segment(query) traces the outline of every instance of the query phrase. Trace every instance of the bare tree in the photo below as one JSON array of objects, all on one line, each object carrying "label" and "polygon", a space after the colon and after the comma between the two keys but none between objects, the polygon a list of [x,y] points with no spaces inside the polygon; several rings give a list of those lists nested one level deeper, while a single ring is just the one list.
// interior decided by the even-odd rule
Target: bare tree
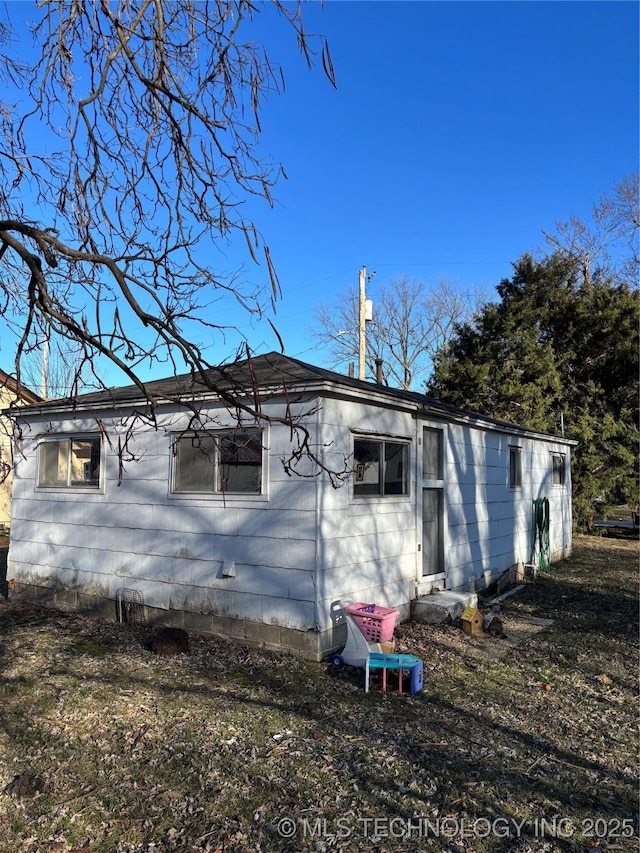
[{"label": "bare tree", "polygon": [[615,186],[612,192],[601,197],[600,201],[593,205],[590,222],[573,215],[568,221],[556,223],[555,232],[543,232],[546,242],[554,251],[567,258],[580,269],[585,284],[589,284],[595,274],[601,272],[619,282],[638,288],[640,268],[640,199],[639,177],[637,173],[622,178]]},{"label": "bare tree", "polygon": [[49,329],[38,331],[33,343],[24,349],[21,360],[20,369],[21,383],[28,389],[32,390],[44,399],[71,398],[79,394],[99,387],[89,374],[87,362],[82,365],[82,348],[80,343],[57,336],[52,339],[48,333]]},{"label": "bare tree", "polygon": [[[336,84],[325,38],[305,33],[300,2],[227,0],[208,3],[186,0],[48,1],[35,4],[5,4],[0,27],[0,159],[4,176],[0,189],[0,295],[5,323],[15,336],[18,379],[23,356],[51,337],[72,342],[80,351],[75,375],[88,371],[99,381],[101,358],[117,366],[154,406],[158,401],[140,379],[140,365],[164,364],[163,373],[191,372],[205,387],[217,392],[224,376],[211,371],[200,341],[213,333],[224,334],[225,325],[214,318],[219,299],[236,301],[248,311],[262,315],[265,305],[279,297],[278,279],[269,251],[255,221],[244,214],[245,203],[256,196],[271,206],[273,186],[282,174],[280,164],[262,161],[259,152],[263,99],[283,89],[284,77],[254,33],[257,15],[276,15],[295,38],[309,67],[318,56],[329,81]],[[210,260],[223,261],[225,248],[242,242],[248,263],[262,263],[266,293],[243,280],[243,269],[226,272]],[[228,382],[222,395],[228,404],[258,418],[264,417],[256,400],[229,390]],[[31,64],[14,31],[28,13],[37,59]]]},{"label": "bare tree", "polygon": [[[481,296],[463,292],[451,282],[441,278],[435,286],[403,276],[390,281],[379,289],[376,295],[372,320],[367,322],[366,337],[366,364],[370,375],[375,376],[377,358],[382,360],[384,380],[386,384],[408,390],[431,371],[433,354],[449,340],[455,324],[469,318]],[[359,296],[357,287],[350,287],[345,296],[331,305],[321,304],[316,311],[317,327],[313,335],[329,345],[336,364],[344,364],[358,358],[359,340],[358,334]]]}]

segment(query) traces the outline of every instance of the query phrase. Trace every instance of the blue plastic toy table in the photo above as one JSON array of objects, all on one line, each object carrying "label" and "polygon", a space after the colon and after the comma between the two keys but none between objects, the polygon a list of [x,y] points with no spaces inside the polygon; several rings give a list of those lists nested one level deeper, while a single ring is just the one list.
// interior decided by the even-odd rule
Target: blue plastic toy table
[{"label": "blue plastic toy table", "polygon": [[398,671],[398,692],[403,693],[402,674],[404,670],[408,671],[410,675],[410,696],[422,689],[423,683],[423,661],[412,654],[388,654],[371,652],[365,665],[365,692],[369,692],[370,671],[374,669],[382,669],[382,693],[387,691],[387,670],[393,670]]}]

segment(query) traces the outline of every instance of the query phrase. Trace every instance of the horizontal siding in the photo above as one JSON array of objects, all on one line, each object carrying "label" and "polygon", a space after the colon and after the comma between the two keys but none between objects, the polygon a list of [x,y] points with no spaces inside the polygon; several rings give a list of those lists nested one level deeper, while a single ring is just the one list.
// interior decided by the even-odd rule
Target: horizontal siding
[{"label": "horizontal siding", "polygon": [[114,529],[76,524],[43,523],[35,520],[15,521],[15,530],[12,538],[17,550],[18,542],[23,553],[29,548],[31,560],[39,545],[45,545],[61,552],[72,548],[75,554],[87,553],[83,560],[95,563],[99,559],[110,564],[129,563],[134,560],[150,564],[158,564],[158,558],[165,558],[175,561],[234,561],[257,565],[313,570],[315,562],[315,539],[281,539],[276,536],[223,535],[216,533],[199,533],[169,532],[155,529],[133,528]]},{"label": "horizontal siding", "polygon": [[[307,630],[315,626],[316,480],[286,477],[280,458],[287,454],[289,430],[273,428],[267,432],[266,470],[270,478],[265,496],[171,496],[171,435],[148,429],[139,431],[131,448],[138,459],[128,462],[120,486],[118,461],[108,446],[103,448],[102,490],[70,491],[35,488],[37,439],[25,442],[26,458],[22,460],[14,505],[15,534],[12,540],[10,572],[23,581],[43,585],[55,582],[69,589],[114,598],[123,590],[136,590],[149,606],[204,612]],[[187,426],[183,419],[167,416],[161,423],[166,428],[179,429]],[[74,431],[95,432],[95,424],[88,419],[74,422]],[[222,570],[232,566],[233,577],[223,577]]]},{"label": "horizontal siding", "polygon": [[331,602],[337,600],[374,602],[382,606],[406,605],[415,596],[417,556],[415,423],[407,413],[381,409],[373,414],[370,406],[334,400],[323,401],[323,442],[334,450],[331,459],[337,459],[340,453],[350,456],[353,452],[353,436],[360,434],[410,441],[409,493],[408,497],[354,497],[351,482],[336,491],[321,485],[319,499],[319,572],[318,576],[319,620],[327,628]]},{"label": "horizontal siding", "polygon": [[[265,494],[216,496],[171,495],[171,434],[144,428],[135,435],[136,461],[128,462],[120,485],[118,459],[104,446],[104,489],[78,492],[35,488],[37,429],[25,437],[25,456],[17,469],[9,572],[26,582],[59,584],[114,598],[124,590],[137,590],[150,606],[203,612],[309,630],[328,628],[330,603],[340,598],[408,608],[421,577],[422,553],[416,549],[421,540],[421,461],[415,439],[415,422],[407,412],[327,398],[309,424],[312,441],[328,466],[339,470],[352,453],[354,432],[410,440],[410,480],[408,497],[354,498],[351,483],[333,489],[328,477],[288,477],[280,460],[291,452],[289,429],[274,425],[265,432]],[[551,486],[551,450],[569,453],[565,445],[506,434],[454,424],[445,425],[444,525],[447,584],[453,588],[482,584],[517,561],[529,560],[532,541],[532,500],[543,495],[551,499],[551,551],[560,552],[571,544],[570,481],[561,489]],[[522,447],[523,487],[512,491],[508,485],[509,444]],[[174,411],[161,418],[161,428],[171,431],[186,428],[187,420]],[[74,421],[74,432],[96,432],[91,419]],[[265,402],[265,413],[281,415],[272,402]],[[305,462],[299,470],[306,475],[313,473]],[[315,433],[316,417],[322,429]]]},{"label": "horizontal siding", "polygon": [[[569,477],[563,489],[551,485],[551,452],[562,452],[569,458],[568,446],[552,441],[546,441],[451,425],[448,429],[450,439],[447,454],[445,480],[447,544],[447,581],[452,588],[477,585],[487,576],[494,578],[515,563],[530,561],[533,542],[533,500],[546,496],[550,503],[550,529],[551,551],[570,551],[571,536],[570,487]],[[521,447],[522,488],[509,489],[509,448],[512,444]]]}]

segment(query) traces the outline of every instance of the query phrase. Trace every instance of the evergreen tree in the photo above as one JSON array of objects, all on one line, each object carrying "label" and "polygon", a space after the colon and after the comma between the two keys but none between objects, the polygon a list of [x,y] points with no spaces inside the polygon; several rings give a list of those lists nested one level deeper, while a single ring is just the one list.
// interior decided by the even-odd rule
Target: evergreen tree
[{"label": "evergreen tree", "polygon": [[573,453],[574,514],[577,524],[588,524],[593,513],[593,500],[601,497],[606,504],[638,503],[638,381],[639,369],[638,346],[639,311],[638,291],[601,273],[587,279],[573,260],[556,253],[539,261],[526,254],[515,264],[513,278],[503,280],[497,289],[501,301],[484,306],[471,323],[459,325],[452,340],[436,357],[434,375],[428,386],[429,393],[438,392],[446,402],[540,431],[559,434],[562,418],[566,436],[579,442]]}]

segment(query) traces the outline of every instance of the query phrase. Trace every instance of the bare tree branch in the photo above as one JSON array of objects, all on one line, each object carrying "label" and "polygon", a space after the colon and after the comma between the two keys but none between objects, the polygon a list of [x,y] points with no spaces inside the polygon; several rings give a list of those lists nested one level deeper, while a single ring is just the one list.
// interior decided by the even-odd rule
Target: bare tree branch
[{"label": "bare tree branch", "polygon": [[[98,377],[104,360],[116,366],[147,398],[152,411],[159,401],[140,379],[140,366],[164,365],[164,373],[192,372],[212,392],[220,391],[201,343],[204,334],[224,335],[227,328],[215,312],[221,300],[233,300],[249,312],[259,316],[281,296],[274,263],[256,222],[244,215],[245,201],[255,197],[272,206],[274,185],[284,173],[280,164],[260,158],[261,113],[266,98],[283,90],[284,76],[256,35],[256,18],[275,15],[290,31],[310,67],[318,55],[330,83],[336,84],[326,39],[304,32],[300,3],[277,0],[258,5],[248,0],[160,0],[75,2],[48,0],[32,6],[14,4],[7,9],[16,24],[28,7],[37,59],[29,66],[7,20],[0,23],[0,157],[5,175],[0,191],[0,285],[5,323],[16,341],[16,374],[24,357],[48,341],[70,341],[77,354],[75,388],[84,370]],[[228,246],[236,247],[238,240],[246,246],[249,263],[263,263],[260,286],[243,283],[240,271],[217,270],[215,261]],[[259,399],[249,400],[246,389],[229,390],[228,384],[219,392],[227,406],[265,420]],[[314,454],[299,418],[291,420],[300,437],[298,451]]]},{"label": "bare tree branch", "polygon": [[[366,363],[370,376],[375,376],[376,359],[382,359],[385,383],[408,390],[432,369],[432,356],[449,339],[455,324],[469,318],[480,296],[462,292],[453,283],[441,278],[435,287],[403,276],[391,281],[377,291],[374,303],[373,319],[367,323],[366,338]],[[331,305],[320,304],[316,312],[317,325],[314,336],[330,345],[336,364],[357,360],[358,348],[359,296],[354,285],[343,297]]]},{"label": "bare tree branch", "polygon": [[593,205],[590,222],[573,215],[567,222],[558,222],[554,232],[542,231],[547,244],[553,251],[570,260],[579,269],[586,286],[599,273],[636,288],[640,285],[640,194],[639,175],[635,173],[622,178],[615,186],[612,192],[601,197],[600,201]]}]

